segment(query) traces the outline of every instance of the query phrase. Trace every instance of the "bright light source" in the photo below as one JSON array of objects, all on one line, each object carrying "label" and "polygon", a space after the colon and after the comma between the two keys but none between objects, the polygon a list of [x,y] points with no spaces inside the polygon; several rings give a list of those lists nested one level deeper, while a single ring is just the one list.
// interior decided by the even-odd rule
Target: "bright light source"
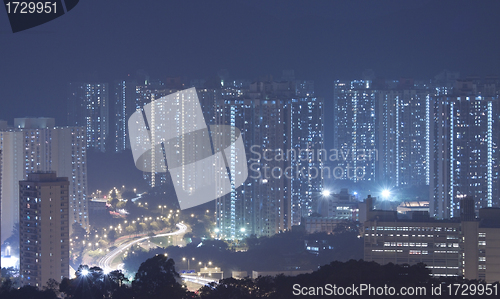
[{"label": "bright light source", "polygon": [[219,229],[217,228],[214,230],[217,234],[219,231]]},{"label": "bright light source", "polygon": [[390,190],[386,189],[384,189],[381,194],[383,198],[387,198],[390,197],[391,193]]},{"label": "bright light source", "polygon": [[352,194],[356,195],[359,193],[355,192]]},{"label": "bright light source", "polygon": [[106,275],[107,275],[111,272],[109,268],[105,268],[103,271],[103,274]]},{"label": "bright light source", "polygon": [[328,190],[324,190],[321,192],[322,196],[327,197],[331,195],[331,192]]},{"label": "bright light source", "polygon": [[245,228],[241,228],[240,230],[241,232],[245,232],[247,230]]},{"label": "bright light source", "polygon": [[83,269],[81,272],[81,273],[83,276],[87,276],[89,273],[90,272],[86,269]]}]

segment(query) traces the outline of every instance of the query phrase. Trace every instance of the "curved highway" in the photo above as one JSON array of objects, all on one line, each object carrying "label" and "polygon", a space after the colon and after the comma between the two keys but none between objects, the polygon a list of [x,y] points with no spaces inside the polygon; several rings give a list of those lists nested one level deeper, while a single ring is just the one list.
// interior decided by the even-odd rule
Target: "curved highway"
[{"label": "curved highway", "polygon": [[107,254],[99,260],[98,265],[104,272],[108,272],[119,269],[117,268],[113,268],[111,264],[114,259],[125,250],[131,246],[135,244],[150,239],[148,238],[168,236],[183,234],[187,231],[187,226],[181,223],[175,224],[179,228],[177,231],[170,233],[166,233],[160,234],[153,236],[147,236],[137,239],[126,242],[121,244]]},{"label": "curved highway", "polygon": [[213,282],[218,283],[219,280],[215,279],[211,279],[203,277],[194,276],[190,275],[181,275],[181,278],[186,281],[190,281],[190,282],[198,284],[203,286],[207,286],[210,285],[208,284]]}]

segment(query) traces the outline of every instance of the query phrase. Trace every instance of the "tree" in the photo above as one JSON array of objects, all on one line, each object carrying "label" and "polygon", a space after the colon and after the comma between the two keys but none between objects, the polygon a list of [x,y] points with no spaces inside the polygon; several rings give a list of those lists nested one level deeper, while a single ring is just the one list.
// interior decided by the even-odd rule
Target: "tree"
[{"label": "tree", "polygon": [[107,233],[107,237],[110,242],[114,242],[116,239],[116,230],[111,230]]},{"label": "tree", "polygon": [[113,208],[116,209],[119,202],[120,202],[118,198],[114,197],[115,198],[111,198],[110,203]]},{"label": "tree", "polygon": [[129,288],[122,283],[127,280],[121,271],[118,270],[105,274],[101,268],[95,267],[90,268],[86,265],[80,265],[76,272],[76,278],[72,279],[65,278],[64,277],[58,289],[66,295],[66,297],[73,298],[131,298],[132,296]]},{"label": "tree", "polygon": [[256,248],[260,243],[260,241],[255,234],[253,234],[244,239],[244,241],[246,244],[248,248],[248,250],[252,250]]},{"label": "tree", "polygon": [[191,243],[192,241],[192,237],[193,239],[194,235],[192,232],[187,232],[189,233],[185,233],[183,237],[183,238],[186,243]]},{"label": "tree", "polygon": [[228,244],[225,242],[221,240],[204,240],[203,243],[203,247],[212,247],[217,249],[220,251],[226,251],[228,248]]},{"label": "tree", "polygon": [[45,285],[43,289],[47,291],[51,291],[57,296],[59,295],[60,291],[59,292],[60,286],[60,285],[55,279],[51,278],[47,281],[46,287]]},{"label": "tree", "polygon": [[14,273],[17,271],[12,267],[8,267],[10,268],[1,268],[1,277],[4,278],[10,278],[14,277]]},{"label": "tree", "polygon": [[124,209],[126,205],[126,201],[124,200],[120,201],[116,204],[115,210],[116,209]]},{"label": "tree", "polygon": [[24,286],[19,289],[16,289],[11,292],[11,296],[12,298],[21,299],[30,299],[34,298],[45,299],[57,299],[57,297],[53,290],[49,290],[39,291],[36,287],[32,286]]},{"label": "tree", "polygon": [[235,279],[231,277],[223,280],[218,284],[214,283],[211,283],[207,286],[203,286],[200,290],[200,297],[203,299],[230,299],[234,298],[243,299],[252,299],[257,297],[252,295],[252,292],[255,291],[255,281],[249,278],[245,278],[240,280]]},{"label": "tree", "polygon": [[205,226],[202,222],[198,222],[193,225],[195,226],[192,226],[192,231],[195,236],[200,238],[205,236],[209,234],[208,233]]},{"label": "tree", "polygon": [[125,199],[129,200],[134,198],[137,197],[136,193],[130,190],[125,190],[127,191],[122,192],[122,198]]},{"label": "tree", "polygon": [[12,232],[11,236],[7,238],[4,242],[5,245],[10,245],[11,247],[11,255],[19,255],[19,223],[15,223],[12,228]]},{"label": "tree", "polygon": [[152,230],[159,230],[160,228],[160,226],[158,222],[156,221],[154,221],[150,223],[150,226]]},{"label": "tree", "polygon": [[84,239],[87,232],[86,231],[81,225],[80,223],[76,222],[72,224],[72,228],[73,232],[71,236],[74,239],[78,237],[78,239],[82,240]]},{"label": "tree", "polygon": [[11,280],[10,279],[5,279],[0,287],[0,295],[4,296],[4,294],[8,294],[13,288],[13,284]]},{"label": "tree", "polygon": [[132,225],[130,225],[125,228],[125,229],[127,233],[127,234],[131,234],[135,232],[135,227]]},{"label": "tree", "polygon": [[135,276],[135,279],[132,283],[132,287],[135,293],[138,298],[159,298],[164,299],[167,293],[171,299],[184,298],[187,296],[187,292],[180,283],[181,281],[180,275],[175,270],[175,264],[173,260],[168,258],[163,255],[157,255],[142,263]]}]

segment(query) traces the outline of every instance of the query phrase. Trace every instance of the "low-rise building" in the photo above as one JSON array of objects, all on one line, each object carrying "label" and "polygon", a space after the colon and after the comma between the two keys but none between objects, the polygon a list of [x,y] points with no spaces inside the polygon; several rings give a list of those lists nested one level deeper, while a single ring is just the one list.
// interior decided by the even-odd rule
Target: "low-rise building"
[{"label": "low-rise building", "polygon": [[431,270],[433,276],[463,276],[469,279],[483,279],[489,282],[500,281],[500,208],[492,208],[480,209],[477,218],[475,214],[473,198],[462,198],[460,206],[462,207],[460,217],[447,220],[437,220],[429,217],[429,213],[416,211],[412,213],[412,219],[399,219],[396,211],[373,210],[370,196],[366,199],[367,208],[367,220],[364,224],[363,232],[364,240],[364,259],[382,264],[390,263],[411,265],[422,262]]}]

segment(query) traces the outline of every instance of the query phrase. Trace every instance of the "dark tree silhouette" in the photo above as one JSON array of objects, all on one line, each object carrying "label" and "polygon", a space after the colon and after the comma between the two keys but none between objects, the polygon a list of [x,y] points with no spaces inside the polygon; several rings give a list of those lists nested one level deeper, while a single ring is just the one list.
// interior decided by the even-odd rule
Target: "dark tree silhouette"
[{"label": "dark tree silhouette", "polygon": [[162,299],[168,294],[169,298],[175,299],[178,298],[186,298],[188,294],[186,290],[181,284],[181,279],[179,274],[175,270],[175,264],[173,260],[168,258],[163,255],[156,255],[142,263],[135,276],[135,280],[131,283],[137,298]]}]

